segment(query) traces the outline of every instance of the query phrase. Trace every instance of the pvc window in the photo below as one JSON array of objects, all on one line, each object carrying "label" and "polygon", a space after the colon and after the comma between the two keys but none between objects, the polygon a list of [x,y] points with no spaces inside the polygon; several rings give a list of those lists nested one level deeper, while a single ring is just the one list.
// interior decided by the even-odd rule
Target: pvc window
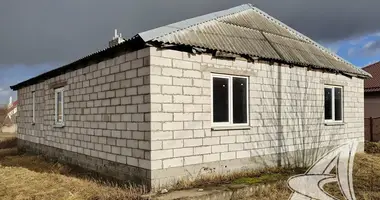
[{"label": "pvc window", "polygon": [[247,77],[227,75],[213,74],[211,75],[212,103],[212,115],[211,115],[213,127],[228,126],[241,126],[248,125],[249,114],[248,111],[248,79]]},{"label": "pvc window", "polygon": [[325,108],[324,112],[325,116],[325,122],[343,122],[343,88],[339,86],[337,86],[325,85],[324,92],[324,99],[325,103],[324,108]]},{"label": "pvc window", "polygon": [[32,92],[32,123],[34,124],[36,120],[35,121],[35,116],[36,102],[35,92]]},{"label": "pvc window", "polygon": [[63,125],[64,123],[64,87],[55,89],[55,124],[58,125]]}]

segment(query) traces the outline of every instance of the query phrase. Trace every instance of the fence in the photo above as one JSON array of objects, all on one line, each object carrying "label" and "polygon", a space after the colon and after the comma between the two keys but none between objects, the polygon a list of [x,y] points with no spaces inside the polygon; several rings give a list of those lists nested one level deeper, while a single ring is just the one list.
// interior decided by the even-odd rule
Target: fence
[{"label": "fence", "polygon": [[369,118],[365,118],[365,139],[366,141],[379,142],[380,140],[380,117],[371,117]]}]

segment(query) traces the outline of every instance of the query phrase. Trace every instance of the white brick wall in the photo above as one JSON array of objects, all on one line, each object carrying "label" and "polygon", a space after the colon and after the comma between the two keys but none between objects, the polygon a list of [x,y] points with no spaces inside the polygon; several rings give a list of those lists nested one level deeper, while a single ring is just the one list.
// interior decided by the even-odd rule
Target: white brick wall
[{"label": "white brick wall", "polygon": [[[150,130],[149,117],[150,113],[149,94],[149,63],[143,60],[149,58],[150,47],[142,50],[128,53],[52,78],[40,83],[23,88],[18,91],[19,107],[18,119],[19,127],[17,136],[21,139],[92,156],[124,164],[150,169]],[[54,127],[54,89],[49,85],[58,81],[66,81],[64,96],[64,107],[65,127],[61,128]],[[31,125],[32,101],[32,91],[36,91],[36,125]],[[157,133],[157,138],[162,139],[164,136]],[[159,148],[162,149],[162,144]]]},{"label": "white brick wall", "polygon": [[[308,71],[304,68],[273,65],[263,62],[249,63],[239,59],[235,61],[216,59],[209,55],[196,55],[170,50],[158,50],[154,47],[133,52],[55,77],[35,85],[23,88],[18,91],[19,107],[18,117],[19,127],[19,135],[21,139],[146,169],[157,171],[180,167],[199,166],[214,162],[227,162],[257,156],[261,156],[283,152],[334,145],[352,139],[364,141],[363,80],[327,73]],[[249,128],[242,130],[211,130],[211,73],[218,73],[245,76],[249,77]],[[325,126],[323,118],[324,106],[323,96],[325,83],[343,86],[344,96],[344,124],[333,126]],[[65,115],[66,123],[64,128],[54,128],[54,90],[48,86],[59,80],[66,80],[65,93]],[[31,126],[31,91],[36,91],[37,123]]]},{"label": "white brick wall", "polygon": [[[165,140],[162,150],[152,150],[152,160],[163,160],[162,169],[210,162],[248,158],[253,156],[273,154],[282,151],[294,151],[304,148],[313,148],[332,145],[341,143],[348,139],[354,139],[363,142],[363,79],[349,78],[344,76],[313,71],[307,71],[306,68],[271,65],[263,62],[249,63],[243,60],[230,61],[213,58],[209,55],[198,55],[194,56],[187,53],[168,50],[154,50],[151,60],[151,87],[160,94],[151,94],[152,109],[151,114],[152,124],[159,123],[152,131],[152,139],[164,134],[160,139]],[[246,130],[211,130],[211,90],[210,73],[218,73],[245,76],[249,76],[249,88],[250,128]],[[325,84],[341,85],[344,89],[344,120],[345,124],[336,126],[325,126],[323,118],[324,106],[323,96]],[[169,160],[162,159],[154,153],[175,148]],[[282,133],[280,139],[278,132]]]}]

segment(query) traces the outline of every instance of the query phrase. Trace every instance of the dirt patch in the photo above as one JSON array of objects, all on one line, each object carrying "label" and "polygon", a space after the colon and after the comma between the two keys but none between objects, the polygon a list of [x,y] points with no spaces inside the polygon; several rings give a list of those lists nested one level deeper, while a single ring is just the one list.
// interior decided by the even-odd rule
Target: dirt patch
[{"label": "dirt patch", "polygon": [[380,153],[380,142],[365,142],[365,152],[374,154],[376,153]]},{"label": "dirt patch", "polygon": [[17,138],[13,137],[9,137],[1,138],[0,136],[0,149],[4,149],[13,148],[17,146]]}]

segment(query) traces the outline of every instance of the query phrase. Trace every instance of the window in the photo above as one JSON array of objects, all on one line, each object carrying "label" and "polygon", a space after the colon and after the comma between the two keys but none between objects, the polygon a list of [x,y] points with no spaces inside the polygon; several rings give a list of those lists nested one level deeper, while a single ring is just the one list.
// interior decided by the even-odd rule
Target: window
[{"label": "window", "polygon": [[324,92],[325,100],[325,121],[328,122],[342,122],[343,120],[343,100],[342,87],[336,86],[325,86]]},{"label": "window", "polygon": [[34,125],[35,121],[35,108],[36,110],[35,103],[35,92],[32,92],[32,122]]},{"label": "window", "polygon": [[246,77],[235,76],[223,75],[212,74],[211,79],[212,77],[212,125],[215,126],[243,125],[248,125],[248,78]]},{"label": "window", "polygon": [[62,125],[64,124],[64,92],[64,88],[57,88],[59,89],[55,89],[55,124]]}]

